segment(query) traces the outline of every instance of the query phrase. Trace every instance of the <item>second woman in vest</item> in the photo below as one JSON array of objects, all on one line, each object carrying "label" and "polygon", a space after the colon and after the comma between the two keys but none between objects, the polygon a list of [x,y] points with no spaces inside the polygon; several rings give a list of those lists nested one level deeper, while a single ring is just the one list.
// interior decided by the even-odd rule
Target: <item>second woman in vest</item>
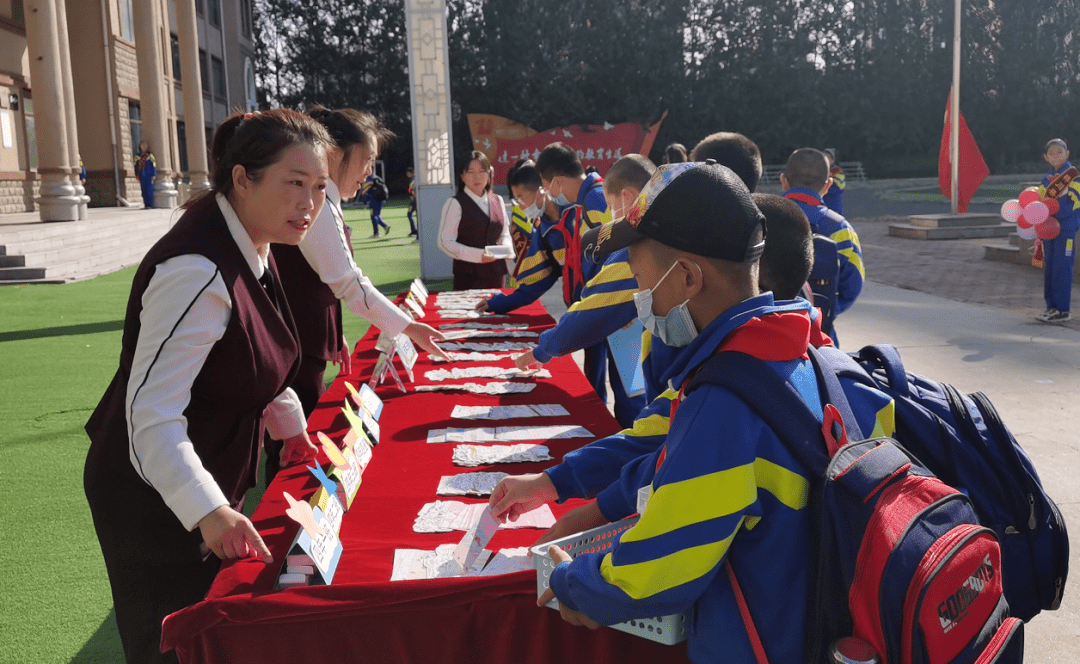
[{"label": "second woman in vest", "polygon": [[[508,270],[506,259],[514,255],[509,225],[502,198],[492,192],[491,166],[487,157],[481,152],[473,151],[459,172],[460,185],[457,194],[446,202],[442,210],[439,239],[439,248],[453,259],[453,290],[503,288]],[[487,247],[502,247],[500,256],[496,257]]]}]

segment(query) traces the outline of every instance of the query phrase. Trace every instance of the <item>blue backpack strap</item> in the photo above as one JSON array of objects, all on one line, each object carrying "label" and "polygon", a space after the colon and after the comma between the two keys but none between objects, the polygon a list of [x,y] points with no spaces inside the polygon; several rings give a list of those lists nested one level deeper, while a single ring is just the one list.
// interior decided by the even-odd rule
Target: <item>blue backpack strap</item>
[{"label": "blue backpack strap", "polygon": [[864,346],[857,355],[856,359],[883,370],[887,379],[888,387],[900,397],[905,398],[910,397],[910,390],[905,369],[899,353],[895,346],[884,344]]}]

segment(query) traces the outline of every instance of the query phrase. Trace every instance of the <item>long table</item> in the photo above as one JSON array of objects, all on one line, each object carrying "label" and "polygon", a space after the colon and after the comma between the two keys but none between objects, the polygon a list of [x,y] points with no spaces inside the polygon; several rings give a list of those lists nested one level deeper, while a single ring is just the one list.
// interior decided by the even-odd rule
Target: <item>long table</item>
[{"label": "long table", "polygon": [[[539,471],[592,438],[545,441],[555,461],[470,468],[452,465],[453,444],[427,444],[429,429],[484,425],[473,421],[450,419],[455,404],[472,405],[559,403],[570,412],[570,416],[500,421],[509,425],[577,424],[601,438],[620,429],[573,361],[565,356],[545,365],[553,377],[539,380],[531,393],[494,396],[457,392],[401,392],[390,383],[375,390],[386,403],[380,421],[382,435],[352,506],[345,514],[340,534],[344,550],[332,585],[273,591],[276,577],[298,527],[285,513],[284,491],[305,500],[319,485],[303,465],[284,469],[267,489],[251,519],[276,559],[270,566],[254,560],[225,561],[205,601],[167,617],[163,626],[162,647],[175,648],[181,662],[236,663],[355,662],[538,662],[658,662],[685,661],[685,645],[666,646],[607,628],[592,631],[564,623],[556,610],[536,606],[535,572],[530,571],[498,576],[390,582],[395,548],[435,549],[438,545],[460,541],[463,532],[420,534],[411,528],[422,505],[439,499],[481,502],[485,499],[435,496],[439,476],[487,470],[521,474]],[[308,421],[310,433],[321,431],[339,442],[349,426],[341,411],[347,392],[344,381],[367,380],[378,357],[374,327],[356,346],[352,374],[335,379]],[[541,530],[499,530],[487,548],[493,550],[532,545]],[[538,302],[495,322],[523,322],[538,332],[554,322]],[[423,352],[415,367],[417,384],[427,384],[423,373],[434,368],[488,365],[492,363],[436,364]],[[422,321],[435,326],[450,322],[434,315],[433,293]],[[557,517],[581,502],[550,506]],[[494,364],[513,366],[507,358]]]}]

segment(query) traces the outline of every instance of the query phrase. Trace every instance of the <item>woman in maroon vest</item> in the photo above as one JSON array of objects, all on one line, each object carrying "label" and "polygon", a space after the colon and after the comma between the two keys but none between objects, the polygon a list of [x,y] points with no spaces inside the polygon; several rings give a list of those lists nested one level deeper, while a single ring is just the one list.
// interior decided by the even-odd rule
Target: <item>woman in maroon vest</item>
[{"label": "woman in maroon vest", "polygon": [[[316,105],[307,114],[322,124],[335,144],[326,151],[331,181],[327,184],[326,202],[311,229],[299,245],[274,244],[272,248],[285,292],[297,324],[302,352],[300,368],[291,386],[300,399],[305,416],[310,416],[325,389],[324,374],[328,360],[337,362],[344,375],[351,373],[351,349],[342,332],[342,301],[355,313],[391,336],[404,333],[422,349],[448,360],[434,342],[443,338],[442,334],[429,326],[415,321],[380,293],[355,262],[341,203],[353,197],[370,174],[378,151],[394,136],[370,113],[349,109],[330,110]],[[269,452],[277,446],[272,443],[268,447],[266,474],[268,484],[278,470],[277,461]]]},{"label": "woman in maroon vest", "polygon": [[328,179],[325,151],[331,141],[322,126],[302,114],[284,109],[230,117],[218,129],[213,140],[213,190],[190,204],[176,225],[149,250],[136,272],[127,309],[118,371],[86,427],[91,443],[84,471],[84,485],[111,584],[119,630],[127,662],[177,661],[174,653],[159,654],[161,622],[170,613],[203,599],[223,558],[258,557],[270,564],[272,556],[249,520],[240,512],[245,491],[254,485],[264,428],[283,441],[282,465],[315,458],[299,402],[289,386],[299,362],[297,331],[268,249],[271,242],[299,244],[322,207]]},{"label": "woman in maroon vest", "polygon": [[[456,195],[447,201],[442,210],[439,240],[439,248],[453,259],[453,290],[503,288],[508,270],[506,259],[514,257],[509,225],[501,197],[491,192],[492,183],[490,162],[482,152],[473,151],[458,173],[461,184]],[[496,258],[487,248],[494,246],[504,247]]]}]

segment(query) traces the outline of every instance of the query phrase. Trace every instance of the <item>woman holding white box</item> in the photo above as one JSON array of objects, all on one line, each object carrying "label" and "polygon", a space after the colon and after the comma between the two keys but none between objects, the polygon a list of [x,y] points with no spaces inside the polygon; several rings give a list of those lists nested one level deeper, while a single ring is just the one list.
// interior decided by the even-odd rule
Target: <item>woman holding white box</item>
[{"label": "woman holding white box", "polygon": [[439,239],[439,248],[453,259],[454,290],[503,288],[508,271],[507,261],[513,258],[513,247],[504,203],[501,197],[491,192],[492,180],[490,161],[483,153],[474,150],[459,170],[460,187],[456,195],[447,201],[442,210]]}]

